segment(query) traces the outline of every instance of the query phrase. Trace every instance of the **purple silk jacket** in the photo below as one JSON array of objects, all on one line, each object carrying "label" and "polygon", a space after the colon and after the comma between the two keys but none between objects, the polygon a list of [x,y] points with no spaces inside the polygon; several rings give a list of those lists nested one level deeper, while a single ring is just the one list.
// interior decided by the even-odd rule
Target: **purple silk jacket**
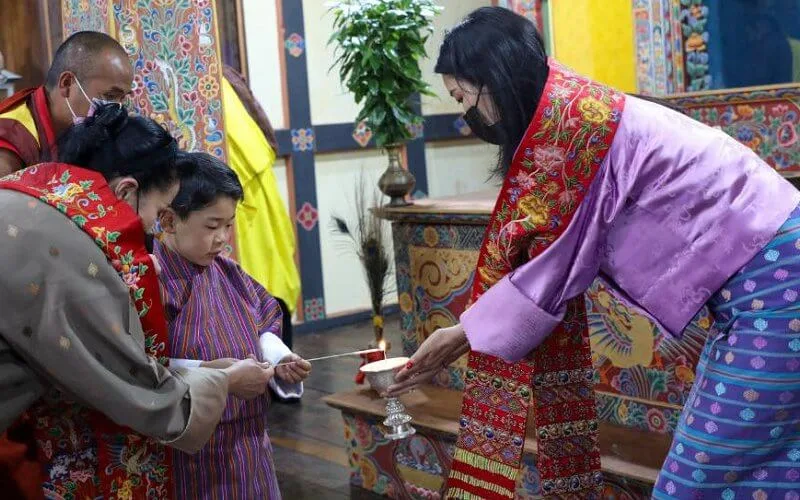
[{"label": "purple silk jacket", "polygon": [[521,359],[542,342],[563,318],[565,302],[583,293],[599,273],[654,317],[666,331],[677,337],[707,300],[733,275],[767,244],[800,201],[800,193],[748,148],[722,132],[667,108],[629,96],[615,138],[586,196],[566,231],[544,253],[513,271],[484,294],[460,319],[472,349],[512,361]]}]

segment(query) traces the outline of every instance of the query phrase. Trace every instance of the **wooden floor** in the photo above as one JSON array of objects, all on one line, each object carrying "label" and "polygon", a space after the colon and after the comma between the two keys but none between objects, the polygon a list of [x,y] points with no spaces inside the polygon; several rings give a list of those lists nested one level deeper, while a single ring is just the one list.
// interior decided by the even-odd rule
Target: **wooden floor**
[{"label": "wooden floor", "polygon": [[[360,358],[329,359],[314,364],[311,375],[305,384],[305,394],[300,402],[292,404],[273,403],[268,411],[269,435],[275,451],[275,462],[280,486],[284,499],[375,499],[383,497],[349,486],[349,467],[344,443],[342,419],[340,413],[322,402],[322,398],[335,392],[352,389]],[[318,333],[295,335],[293,350],[300,355],[307,358],[367,348],[367,344],[373,338],[371,322]],[[402,350],[397,318],[388,318],[386,338],[392,345],[390,356],[401,356]]]}]

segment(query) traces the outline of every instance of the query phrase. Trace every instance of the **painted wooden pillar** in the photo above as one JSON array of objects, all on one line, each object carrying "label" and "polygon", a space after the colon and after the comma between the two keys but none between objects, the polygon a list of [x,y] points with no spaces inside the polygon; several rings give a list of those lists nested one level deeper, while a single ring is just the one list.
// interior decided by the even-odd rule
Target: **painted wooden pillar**
[{"label": "painted wooden pillar", "polygon": [[551,18],[553,55],[561,62],[578,72],[606,84],[628,92],[636,91],[636,63],[634,47],[633,14],[631,0],[549,0],[549,7]]},{"label": "painted wooden pillar", "polygon": [[288,102],[288,114],[291,137],[291,152],[290,159],[294,202],[297,208],[295,216],[301,282],[302,304],[299,315],[304,322],[324,320],[326,316],[322,267],[318,210],[315,154],[316,132],[311,122],[307,58],[306,53],[303,2],[296,0],[278,0],[280,21],[285,36],[284,47],[289,57],[285,57],[285,67],[287,83],[285,98]]}]

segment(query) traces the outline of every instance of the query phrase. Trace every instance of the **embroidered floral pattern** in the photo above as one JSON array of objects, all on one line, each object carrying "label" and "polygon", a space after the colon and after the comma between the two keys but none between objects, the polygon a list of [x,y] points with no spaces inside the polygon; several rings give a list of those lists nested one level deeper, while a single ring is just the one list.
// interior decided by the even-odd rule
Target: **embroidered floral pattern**
[{"label": "embroidered floral pattern", "polygon": [[[541,475],[542,492],[546,497],[566,494],[581,498],[597,495],[602,482],[597,434],[597,413],[593,389],[594,377],[583,297],[568,302],[564,322],[525,360],[512,364],[475,352],[470,353],[458,440],[448,484],[447,498],[511,498],[519,473],[530,404],[536,403],[538,449],[537,468]],[[473,303],[496,282],[515,268],[544,251],[566,228],[586,193],[613,139],[624,105],[622,94],[573,74],[552,62],[550,75],[539,106],[508,173],[490,221],[479,257],[472,296]],[[664,421],[653,414],[651,425],[660,428]]]}]

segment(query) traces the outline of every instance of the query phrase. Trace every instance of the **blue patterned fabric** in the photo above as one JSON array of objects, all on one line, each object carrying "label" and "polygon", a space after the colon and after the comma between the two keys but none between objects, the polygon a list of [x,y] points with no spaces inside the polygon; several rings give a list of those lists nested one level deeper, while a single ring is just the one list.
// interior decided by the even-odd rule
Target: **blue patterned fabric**
[{"label": "blue patterned fabric", "polygon": [[716,319],[718,334],[710,337],[697,366],[697,378],[676,431],[675,438],[655,487],[653,498],[705,499],[800,500],[800,325],[800,208],[795,210],[774,239],[750,262],[728,281],[709,303]]}]

